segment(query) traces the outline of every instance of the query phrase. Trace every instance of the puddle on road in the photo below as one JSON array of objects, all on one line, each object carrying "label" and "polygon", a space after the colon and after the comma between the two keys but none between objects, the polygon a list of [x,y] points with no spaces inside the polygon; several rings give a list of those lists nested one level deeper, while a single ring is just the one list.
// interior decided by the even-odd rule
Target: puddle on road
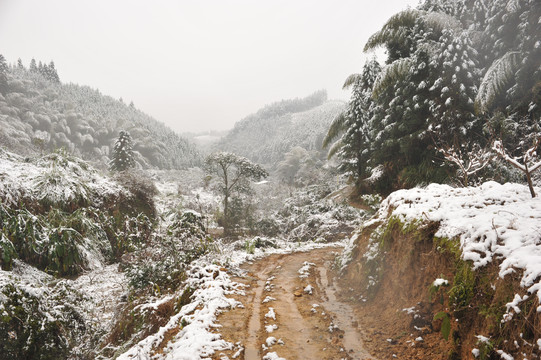
[{"label": "puddle on road", "polygon": [[245,354],[245,360],[260,360],[261,358],[259,355],[260,346],[258,342],[258,334],[260,330],[261,326],[260,319],[260,307],[262,294],[265,282],[262,280],[258,280],[253,302],[253,309],[251,317],[248,324],[248,332],[249,336],[246,343]]},{"label": "puddle on road", "polygon": [[346,304],[338,301],[336,296],[337,290],[335,282],[333,284],[329,284],[327,271],[327,267],[332,265],[330,263],[326,263],[325,265],[318,268],[320,275],[319,279],[321,282],[320,287],[325,293],[327,300],[321,305],[328,311],[334,314],[333,323],[344,331],[343,345],[348,354],[354,359],[372,359],[371,355],[363,348],[361,337],[357,329],[353,327],[352,322],[355,317],[353,310]]}]

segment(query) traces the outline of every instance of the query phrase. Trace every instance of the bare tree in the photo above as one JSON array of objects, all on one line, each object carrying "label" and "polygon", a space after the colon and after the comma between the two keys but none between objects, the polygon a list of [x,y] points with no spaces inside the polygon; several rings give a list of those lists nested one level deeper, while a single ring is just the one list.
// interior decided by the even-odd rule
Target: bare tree
[{"label": "bare tree", "polygon": [[505,149],[501,140],[494,141],[492,148],[496,153],[500,157],[525,174],[532,198],[536,196],[533,185],[531,174],[541,167],[541,160],[537,155],[536,151],[540,144],[541,134],[537,134],[533,142],[533,145],[525,151],[522,157],[511,157]]},{"label": "bare tree", "polygon": [[494,156],[490,149],[483,149],[478,145],[474,145],[470,151],[463,151],[459,148],[452,147],[442,148],[438,148],[438,151],[443,154],[445,159],[454,165],[458,167],[457,176],[463,186],[468,186],[472,176],[486,167],[490,162]]}]

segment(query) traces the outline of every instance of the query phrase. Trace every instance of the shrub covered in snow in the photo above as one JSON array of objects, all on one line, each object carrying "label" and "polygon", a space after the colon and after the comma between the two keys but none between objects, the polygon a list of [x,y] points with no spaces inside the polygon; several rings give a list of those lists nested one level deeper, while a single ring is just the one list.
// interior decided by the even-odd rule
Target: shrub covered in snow
[{"label": "shrub covered in snow", "polygon": [[13,272],[0,271],[0,352],[2,358],[18,360],[29,359],[40,359],[49,360],[64,359],[74,355],[85,345],[90,346],[93,341],[91,337],[91,326],[85,320],[84,315],[73,305],[82,301],[82,297],[64,281],[56,282],[52,278],[41,273],[19,261],[15,261]]},{"label": "shrub covered in snow", "polygon": [[184,278],[185,267],[194,260],[207,253],[213,248],[213,240],[205,234],[201,216],[197,213],[192,211],[171,211],[165,218],[165,226],[166,230],[164,234],[156,233],[143,243],[139,243],[133,252],[127,254],[124,258],[126,275],[132,288],[137,289],[150,288],[158,292],[176,289]]},{"label": "shrub covered in snow", "polygon": [[274,217],[281,223],[281,231],[287,235],[290,240],[297,241],[317,240],[326,242],[346,237],[361,223],[362,215],[360,211],[345,204],[337,204],[325,198],[331,193],[331,188],[327,185],[314,185],[306,188],[298,190],[291,198],[286,199],[284,206]]}]

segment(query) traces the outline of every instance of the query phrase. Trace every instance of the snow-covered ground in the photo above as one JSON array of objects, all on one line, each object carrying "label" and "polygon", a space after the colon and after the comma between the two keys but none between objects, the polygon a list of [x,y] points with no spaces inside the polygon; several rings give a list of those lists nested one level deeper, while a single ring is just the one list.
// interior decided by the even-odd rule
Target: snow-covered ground
[{"label": "snow-covered ground", "polygon": [[[241,272],[239,267],[243,262],[255,260],[271,254],[288,253],[326,247],[343,247],[343,242],[328,244],[324,244],[312,242],[293,244],[284,240],[272,239],[278,246],[274,248],[255,249],[252,255],[243,250],[235,250],[235,244],[220,244],[219,251],[199,259],[191,264],[186,285],[196,289],[191,298],[191,303],[185,306],[163,327],[156,333],[143,340],[120,356],[119,360],[146,359],[182,360],[205,359],[219,350],[232,349],[234,345],[225,341],[213,330],[221,325],[216,323],[216,317],[221,312],[234,307],[243,305],[230,297],[234,294],[243,292],[242,285],[232,281],[228,273],[216,263],[227,266],[229,273]],[[179,328],[181,329],[168,343],[161,354],[156,355],[154,351],[164,338],[165,334]]]},{"label": "snow-covered ground", "polygon": [[536,311],[541,312],[541,201],[540,197],[532,198],[527,186],[509,183],[501,185],[495,182],[487,182],[477,187],[455,188],[446,185],[432,184],[427,187],[396,191],[383,201],[377,215],[364,226],[379,223],[392,216],[396,216],[405,222],[438,222],[440,225],[435,237],[460,238],[463,259],[472,261],[474,268],[482,267],[493,261],[499,261],[499,274],[502,278],[517,271],[521,277],[521,285],[529,295],[516,295],[514,300],[507,305],[507,315],[504,319],[511,319],[513,311],[517,311],[517,305],[531,296],[537,296],[540,304]]}]

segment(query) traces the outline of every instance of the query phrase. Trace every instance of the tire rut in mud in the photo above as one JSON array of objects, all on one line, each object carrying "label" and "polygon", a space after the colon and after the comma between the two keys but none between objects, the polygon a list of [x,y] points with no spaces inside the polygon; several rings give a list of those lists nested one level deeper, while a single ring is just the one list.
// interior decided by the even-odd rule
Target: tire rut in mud
[{"label": "tire rut in mud", "polygon": [[[262,359],[266,354],[275,352],[279,357],[289,360],[314,359],[374,359],[362,347],[361,333],[352,317],[353,312],[346,303],[339,303],[335,294],[337,290],[330,267],[336,255],[336,248],[325,248],[289,254],[272,255],[245,265],[246,275],[234,280],[248,285],[245,296],[235,297],[244,304],[244,308],[237,308],[219,315],[218,321],[222,327],[217,330],[225,340],[235,344],[234,349],[215,354],[214,359],[234,359],[249,360]],[[299,273],[300,268],[305,270],[304,275]]]}]

